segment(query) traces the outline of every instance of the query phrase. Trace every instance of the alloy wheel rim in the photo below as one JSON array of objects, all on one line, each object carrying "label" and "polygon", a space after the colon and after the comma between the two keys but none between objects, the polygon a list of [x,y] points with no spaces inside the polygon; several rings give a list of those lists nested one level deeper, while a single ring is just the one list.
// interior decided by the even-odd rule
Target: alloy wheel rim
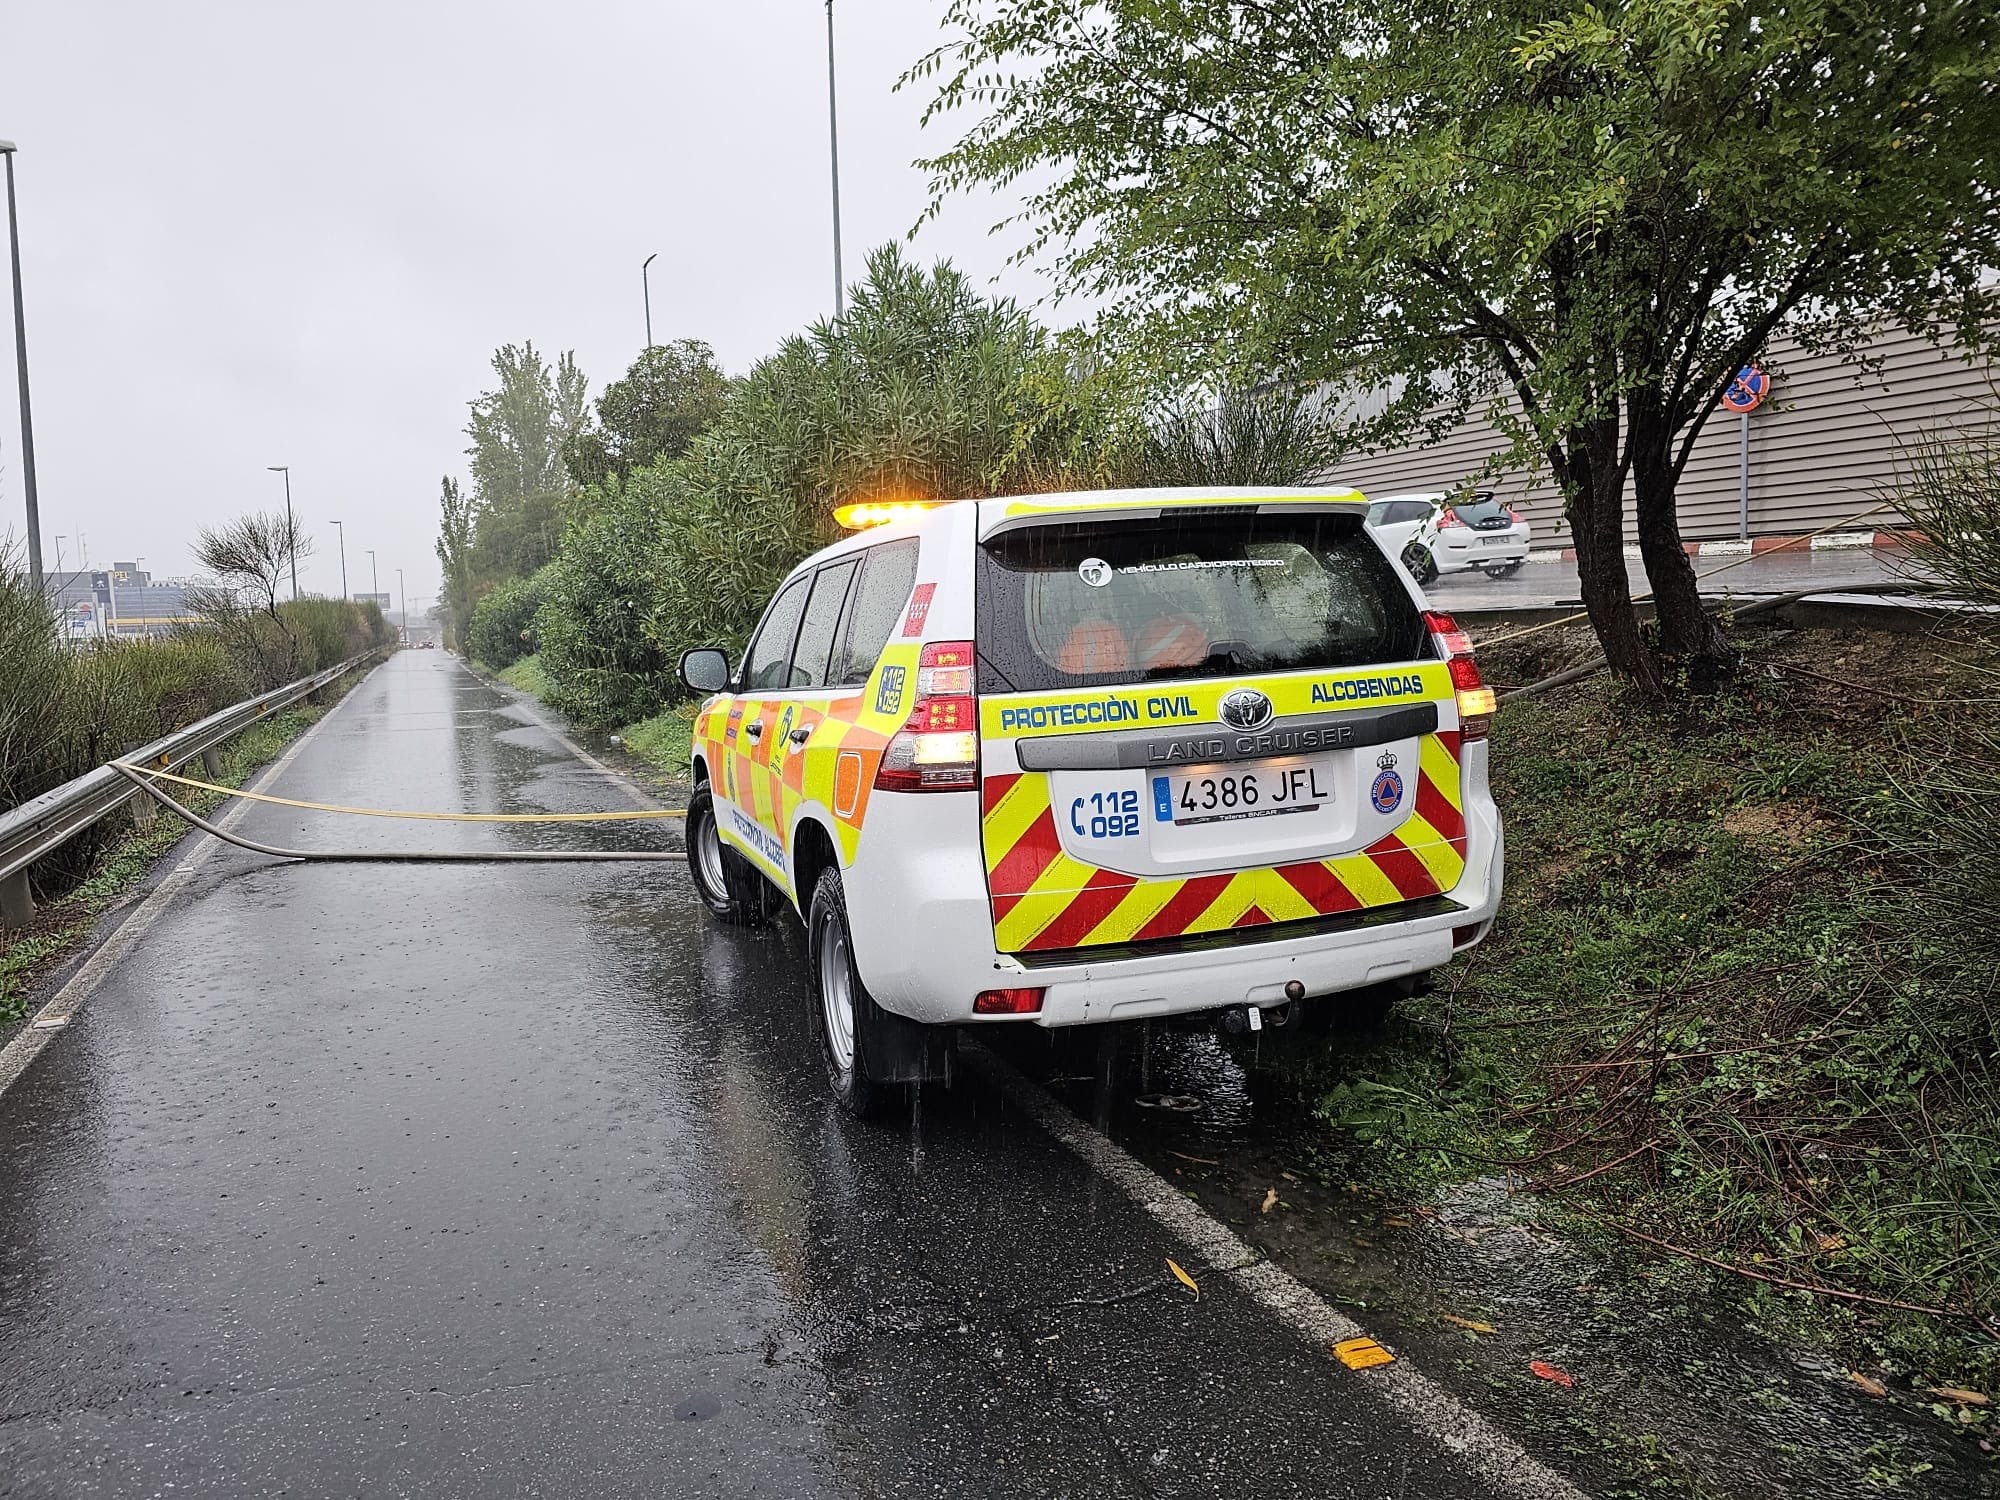
[{"label": "alloy wheel rim", "polygon": [[851,972],[846,934],[837,923],[829,922],[822,928],[819,949],[819,973],[825,1033],[831,1057],[837,1070],[843,1074],[852,1070],[854,1058],[854,1013]]},{"label": "alloy wheel rim", "polygon": [[703,819],[696,835],[696,850],[703,882],[717,898],[725,898],[727,894],[723,873],[722,854],[717,823],[711,814]]}]

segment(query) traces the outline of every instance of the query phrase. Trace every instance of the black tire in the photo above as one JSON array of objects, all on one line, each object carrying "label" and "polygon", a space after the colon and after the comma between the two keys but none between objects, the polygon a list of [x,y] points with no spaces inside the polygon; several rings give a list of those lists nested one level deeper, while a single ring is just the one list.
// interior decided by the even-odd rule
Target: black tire
[{"label": "black tire", "polygon": [[1524,560],[1517,559],[1508,562],[1487,566],[1482,569],[1488,577],[1494,579],[1503,579],[1514,575],[1519,572],[1524,565]]},{"label": "black tire", "polygon": [[749,927],[762,925],[771,913],[770,887],[761,874],[738,852],[720,840],[711,787],[706,781],[697,786],[689,802],[684,830],[688,862],[692,880],[705,905],[718,920],[726,924]]},{"label": "black tire", "polygon": [[1419,587],[1427,586],[1438,578],[1438,571],[1434,556],[1431,550],[1414,541],[1406,545],[1401,557],[1402,563]]},{"label": "black tire", "polygon": [[[879,1008],[863,984],[856,967],[842,881],[838,868],[829,865],[820,875],[812,893],[807,918],[807,954],[809,985],[814,1005],[814,1023],[832,1091],[842,1108],[859,1119],[878,1118],[897,1102],[898,1087],[878,1081],[870,1049],[880,1020]],[[838,1012],[846,1010],[844,1028]]]}]

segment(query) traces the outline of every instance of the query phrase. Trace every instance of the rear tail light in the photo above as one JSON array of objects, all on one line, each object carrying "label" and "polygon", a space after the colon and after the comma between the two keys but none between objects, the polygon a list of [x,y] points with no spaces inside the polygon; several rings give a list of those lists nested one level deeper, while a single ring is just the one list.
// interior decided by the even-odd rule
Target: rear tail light
[{"label": "rear tail light", "polygon": [[1449,614],[1427,611],[1423,617],[1438,653],[1444,660],[1456,693],[1461,739],[1466,742],[1485,739],[1490,731],[1491,720],[1498,707],[1494,691],[1483,683],[1469,639]]},{"label": "rear tail light", "polygon": [[1437,523],[1440,529],[1451,528],[1464,528],[1467,523],[1457,515],[1455,509],[1448,507],[1442,511]]},{"label": "rear tail light", "polygon": [[1521,524],[1522,518],[1517,510],[1510,506],[1506,510],[1510,525],[1517,525]]},{"label": "rear tail light", "polygon": [[969,642],[933,642],[922,647],[916,677],[916,696],[909,717],[887,744],[875,778],[877,789],[900,791],[955,790],[976,787],[978,776],[977,705],[973,692],[973,645]]},{"label": "rear tail light", "polygon": [[975,998],[973,1006],[974,1013],[980,1015],[1015,1015],[1038,1014],[1042,1007],[1045,989],[1020,987],[981,991]]}]

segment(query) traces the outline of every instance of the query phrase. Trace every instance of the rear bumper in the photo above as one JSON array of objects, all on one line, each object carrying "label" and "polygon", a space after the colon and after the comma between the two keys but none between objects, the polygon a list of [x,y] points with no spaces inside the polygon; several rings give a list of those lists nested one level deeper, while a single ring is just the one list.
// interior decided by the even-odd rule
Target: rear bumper
[{"label": "rear bumper", "polygon": [[[877,794],[870,802],[868,820],[847,885],[857,964],[870,991],[886,1009],[931,1024],[1032,1022],[1049,1027],[1157,1017],[1238,1005],[1278,1006],[1294,980],[1315,997],[1434,969],[1452,957],[1454,930],[1489,924],[1498,907],[1502,888],[1503,838],[1499,815],[1486,790],[1484,745],[1466,746],[1467,868],[1448,900],[1385,909],[1362,926],[1283,937],[1263,928],[1255,941],[1169,952],[1083,951],[1071,963],[1039,959],[1031,966],[995,950],[979,842],[978,797],[975,793]],[[1042,1011],[1031,1017],[974,1017],[971,1002],[981,990],[1019,986],[1045,987]],[[873,849],[898,852],[869,858]]]},{"label": "rear bumper", "polygon": [[1453,528],[1441,530],[1432,550],[1433,559],[1440,573],[1464,571],[1490,564],[1524,561],[1529,553],[1529,537],[1525,528],[1501,541],[1491,541],[1492,534]]}]

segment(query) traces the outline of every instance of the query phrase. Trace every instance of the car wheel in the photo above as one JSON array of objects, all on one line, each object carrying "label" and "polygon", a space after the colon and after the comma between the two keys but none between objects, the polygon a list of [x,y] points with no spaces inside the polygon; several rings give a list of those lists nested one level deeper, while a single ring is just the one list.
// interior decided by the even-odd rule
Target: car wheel
[{"label": "car wheel", "polygon": [[895,1088],[876,1079],[869,1047],[880,1013],[857,972],[840,871],[831,865],[821,873],[812,893],[807,922],[810,987],[815,1001],[816,1022],[830,1086],[841,1107],[858,1118],[879,1117],[895,1100]]},{"label": "car wheel", "polygon": [[721,842],[710,782],[701,783],[690,798],[685,824],[686,853],[693,882],[705,905],[718,920],[731,925],[756,926],[766,921],[771,909],[768,884],[740,853]]},{"label": "car wheel", "polygon": [[1405,548],[1401,559],[1405,568],[1420,587],[1426,586],[1435,581],[1439,575],[1435,558],[1429,549],[1413,541]]},{"label": "car wheel", "polygon": [[1507,562],[1485,566],[1483,570],[1490,578],[1499,579],[1510,577],[1519,572],[1524,565],[1524,560],[1516,559]]}]

